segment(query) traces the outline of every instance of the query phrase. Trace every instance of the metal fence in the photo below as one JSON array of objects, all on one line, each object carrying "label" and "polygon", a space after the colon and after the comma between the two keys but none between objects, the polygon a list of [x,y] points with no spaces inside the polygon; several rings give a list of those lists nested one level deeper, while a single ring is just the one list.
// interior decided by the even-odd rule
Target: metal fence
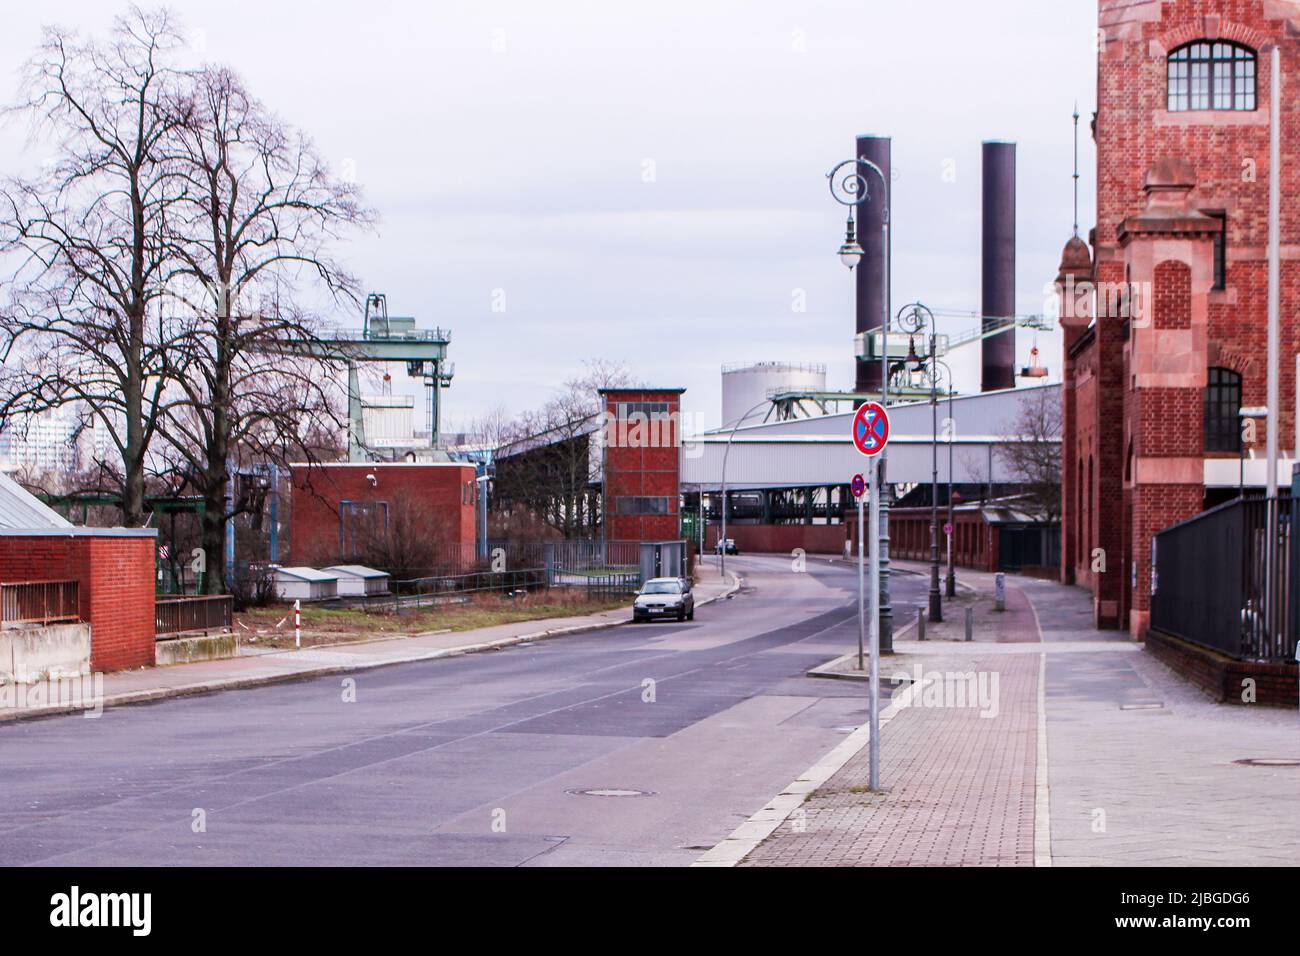
[{"label": "metal fence", "polygon": [[553,568],[535,567],[502,571],[480,571],[462,575],[444,575],[392,581],[389,595],[364,599],[363,604],[367,609],[390,607],[405,608],[442,603],[479,593],[521,593],[551,587],[569,587],[584,590],[588,599],[631,594],[640,586],[640,572],[632,571],[557,575]]},{"label": "metal fence", "polygon": [[80,621],[79,602],[79,582],[75,580],[45,580],[25,582],[0,583],[0,624],[6,627],[34,624],[45,624]]},{"label": "metal fence", "polygon": [[155,601],[155,639],[164,640],[189,632],[204,632],[228,630],[232,628],[233,597],[229,595],[197,595],[199,596],[158,597]]},{"label": "metal fence", "polygon": [[[638,542],[607,542],[596,539],[574,539],[524,543],[491,539],[482,553],[473,542],[462,545],[443,545],[432,549],[428,566],[414,569],[416,573],[404,575],[409,579],[436,578],[473,575],[482,572],[501,572],[518,569],[544,569],[551,575],[617,573],[638,568],[640,562]],[[358,556],[358,563],[366,563]]]},{"label": "metal fence", "polygon": [[1296,499],[1286,494],[1271,502],[1263,499],[1237,499],[1160,532],[1154,539],[1151,615],[1152,628],[1244,660],[1274,661],[1294,659],[1297,643],[1296,572],[1300,572],[1299,538],[1291,533]]}]

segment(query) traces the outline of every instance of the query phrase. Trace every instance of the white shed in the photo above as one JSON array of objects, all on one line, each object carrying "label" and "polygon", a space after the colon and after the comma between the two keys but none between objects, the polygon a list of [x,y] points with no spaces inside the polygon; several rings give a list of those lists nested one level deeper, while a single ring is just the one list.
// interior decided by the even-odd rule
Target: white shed
[{"label": "white shed", "polygon": [[283,600],[319,601],[338,597],[338,576],[331,572],[305,567],[278,567],[273,573],[277,596]]},{"label": "white shed", "polygon": [[388,593],[390,576],[386,573],[369,567],[357,565],[342,565],[326,568],[324,572],[336,575],[338,579],[337,592],[340,597],[383,595]]}]

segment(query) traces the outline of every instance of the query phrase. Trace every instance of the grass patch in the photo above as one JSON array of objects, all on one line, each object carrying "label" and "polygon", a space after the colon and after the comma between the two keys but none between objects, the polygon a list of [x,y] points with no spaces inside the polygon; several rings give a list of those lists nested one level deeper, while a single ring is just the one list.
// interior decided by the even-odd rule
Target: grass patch
[{"label": "grass patch", "polygon": [[[630,608],[631,596],[588,600],[584,591],[555,588],[530,593],[512,599],[496,594],[475,594],[465,602],[403,609],[400,614],[390,609],[370,611],[358,608],[339,608],[305,604],[301,611],[303,647],[385,638],[402,638],[437,630],[465,631],[524,621],[585,615],[621,608]],[[277,604],[235,613],[236,630],[242,643],[264,648],[294,647],[292,605]]]}]

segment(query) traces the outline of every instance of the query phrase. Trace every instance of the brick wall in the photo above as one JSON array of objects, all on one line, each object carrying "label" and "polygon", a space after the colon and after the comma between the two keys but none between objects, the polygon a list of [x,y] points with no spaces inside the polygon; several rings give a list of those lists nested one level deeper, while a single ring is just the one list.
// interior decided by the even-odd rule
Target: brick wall
[{"label": "brick wall", "polygon": [[[371,462],[291,466],[292,491],[290,537],[290,560],[299,565],[322,566],[334,563],[341,557],[340,530],[340,502],[387,503],[391,520],[424,520],[429,524],[428,533],[440,543],[472,550],[476,537],[475,520],[477,496],[474,466],[460,463],[385,463]],[[375,475],[375,483],[370,482],[367,475]]]},{"label": "brick wall", "polygon": [[42,533],[0,535],[0,582],[13,583],[25,581],[74,579],[79,582],[80,617],[91,625],[92,670],[107,671],[154,665],[155,532],[101,533],[97,528],[95,534]]},{"label": "brick wall", "polygon": [[1239,661],[1152,629],[1147,635],[1145,644],[1146,650],[1220,702],[1242,704],[1250,702],[1242,699],[1248,680],[1254,683],[1254,703],[1295,709],[1298,695],[1297,664]]},{"label": "brick wall", "polygon": [[[992,572],[998,570],[1000,554],[998,535],[980,510],[954,511],[953,559],[954,565]],[[929,507],[915,508],[890,508],[889,515],[890,557],[914,560],[929,561],[931,556],[930,521],[931,515]],[[938,514],[939,526],[938,537],[940,560],[947,566],[947,541],[942,529],[947,520],[946,510],[941,507]]]},{"label": "brick wall", "polygon": [[[736,542],[737,549],[743,553],[774,553],[789,554],[798,547],[808,554],[842,554],[846,536],[851,529],[851,525],[761,524],[733,524],[729,522],[727,528],[727,536]],[[720,524],[710,524],[706,531],[706,548],[712,550],[715,546],[720,533]]]}]

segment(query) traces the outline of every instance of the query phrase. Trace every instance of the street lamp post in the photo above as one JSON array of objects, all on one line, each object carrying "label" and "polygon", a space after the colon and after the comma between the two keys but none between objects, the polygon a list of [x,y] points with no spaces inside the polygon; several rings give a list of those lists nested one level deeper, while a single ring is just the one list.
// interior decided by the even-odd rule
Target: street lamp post
[{"label": "street lamp post", "polygon": [[937,376],[938,372],[937,343],[934,314],[922,304],[915,303],[900,314],[899,324],[902,329],[910,333],[919,333],[928,327],[929,350],[924,360],[915,354],[914,346],[910,346],[908,360],[914,362],[914,370],[922,371],[927,360],[930,365],[930,385],[932,413],[932,468],[930,546],[930,583],[928,599],[928,621],[937,623],[943,620],[940,572],[938,511],[937,502],[938,471]]},{"label": "street lamp post", "polygon": [[[864,156],[839,162],[827,175],[831,194],[837,202],[849,208],[846,224],[846,238],[839,250],[840,260],[852,271],[858,264],[865,252],[856,240],[853,208],[869,197],[867,173],[873,174],[880,180],[882,201],[881,216],[881,253],[884,288],[881,298],[881,367],[880,404],[885,407],[888,403],[888,335],[890,326],[889,277],[889,236],[888,179],[881,167]],[[886,452],[882,452],[873,468],[880,468],[878,554],[877,559],[878,575],[872,586],[879,592],[879,640],[881,653],[892,654],[892,607],[890,603],[888,509],[885,487]]]},{"label": "street lamp post", "polygon": [[727,532],[727,509],[726,471],[730,448],[736,432],[740,425],[752,414],[770,403],[769,399],[765,399],[750,408],[736,420],[731,430],[725,447],[721,473],[721,492],[722,504],[721,531],[718,543],[720,556],[720,576],[725,580],[725,565]]},{"label": "street lamp post", "polygon": [[946,436],[948,447],[947,529],[948,565],[945,588],[945,596],[950,599],[955,598],[956,592],[953,539],[955,532],[953,496],[953,444],[955,428],[955,420],[953,416],[953,400],[954,388],[951,370],[945,363],[940,363],[946,369],[948,380],[948,428]]}]

